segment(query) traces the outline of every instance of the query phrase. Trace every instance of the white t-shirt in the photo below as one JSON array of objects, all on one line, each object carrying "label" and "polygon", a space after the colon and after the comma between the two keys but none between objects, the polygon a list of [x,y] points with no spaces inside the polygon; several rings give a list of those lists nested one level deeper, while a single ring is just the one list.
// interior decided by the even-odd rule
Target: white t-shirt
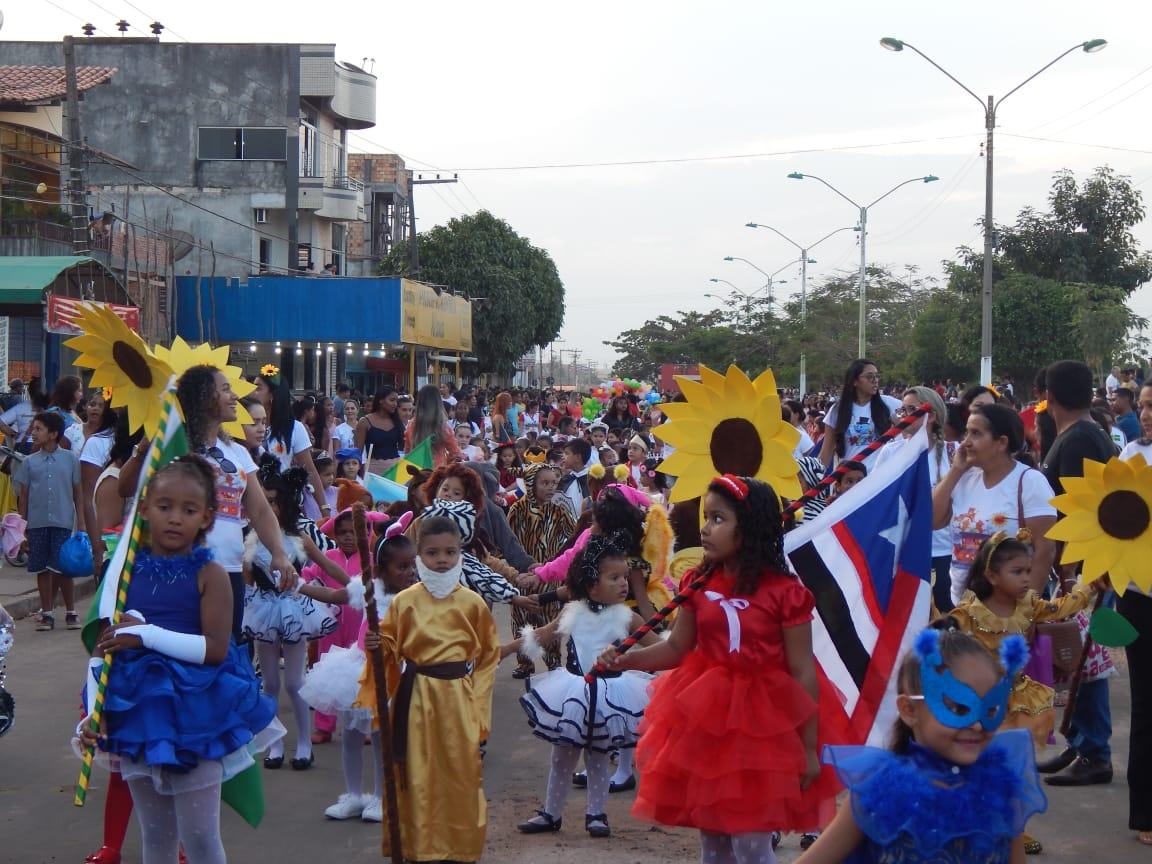
[{"label": "white t-shirt", "polygon": [[800,439],[793,453],[794,458],[798,459],[803,456],[807,456],[813,447],[814,443],[811,437],[805,429],[801,427],[795,427],[800,434]]},{"label": "white t-shirt", "polygon": [[311,449],[312,445],[306,427],[299,421],[294,421],[293,425],[289,451],[284,442],[274,438],[269,435],[266,441],[267,452],[275,455],[280,463],[281,472],[287,471],[292,465],[293,456],[300,453]]},{"label": "white t-shirt", "polygon": [[[930,484],[934,488],[950,468],[958,444],[945,442],[939,451],[933,443],[928,452],[928,461]],[[934,531],[932,535],[932,558],[951,557],[953,552],[952,531],[950,525]],[[877,469],[885,462],[894,457],[901,447],[906,445],[909,439],[901,436],[881,447],[876,457],[873,470]]]},{"label": "white t-shirt", "polygon": [[85,441],[80,451],[80,462],[94,465],[102,469],[107,465],[109,455],[114,443],[115,437],[115,430],[106,430],[88,437]]},{"label": "white t-shirt", "polygon": [[541,428],[540,421],[540,414],[538,410],[536,413],[531,414],[524,412],[521,417],[522,423],[522,433],[526,433],[529,431],[534,431],[539,432]]},{"label": "white t-shirt", "polygon": [[[246,448],[234,442],[217,439],[215,445],[222,453],[221,459],[205,456],[205,460],[213,469],[216,476],[216,500],[217,508],[215,522],[206,539],[206,545],[213,551],[216,561],[226,572],[239,572],[242,568],[242,559],[244,550],[243,525],[243,499],[248,483],[255,480],[256,466]],[[231,464],[227,466],[236,469],[233,473],[226,473],[220,463],[225,460]]]},{"label": "white t-shirt", "polygon": [[960,479],[953,491],[951,501],[952,508],[951,533],[953,547],[951,573],[953,603],[959,603],[966,587],[970,568],[983,541],[998,531],[1004,531],[1013,537],[1020,527],[1018,515],[1022,508],[1025,519],[1058,515],[1050,500],[1055,496],[1052,488],[1041,471],[1017,463],[1010,474],[991,489],[985,488],[983,471],[972,467]]},{"label": "white t-shirt", "polygon": [[[872,418],[872,402],[862,405],[852,402],[852,418],[845,431],[844,456],[840,459],[850,459],[878,437]],[[829,431],[834,434],[838,416],[839,404],[835,404],[830,408],[823,422]],[[901,406],[901,401],[889,395],[881,395],[882,400],[888,407],[893,420],[895,413]],[[866,466],[874,456],[865,461]]]},{"label": "white t-shirt", "polygon": [[1128,460],[1137,454],[1141,455],[1147,464],[1152,465],[1152,444],[1142,444],[1139,439],[1127,443],[1120,454],[1120,460]]},{"label": "white t-shirt", "polygon": [[334,428],[331,434],[333,439],[336,443],[338,449],[349,449],[355,447],[355,427],[345,422],[340,424]]},{"label": "white t-shirt", "polygon": [[1127,437],[1123,431],[1117,425],[1113,425],[1110,431],[1111,438],[1119,450],[1123,450],[1126,446],[1128,442]]},{"label": "white t-shirt", "polygon": [[0,421],[16,431],[18,441],[22,440],[36,414],[35,410],[30,401],[20,401],[0,415]]},{"label": "white t-shirt", "polygon": [[1106,390],[1109,395],[1113,394],[1120,385],[1120,380],[1111,374],[1106,377]]}]

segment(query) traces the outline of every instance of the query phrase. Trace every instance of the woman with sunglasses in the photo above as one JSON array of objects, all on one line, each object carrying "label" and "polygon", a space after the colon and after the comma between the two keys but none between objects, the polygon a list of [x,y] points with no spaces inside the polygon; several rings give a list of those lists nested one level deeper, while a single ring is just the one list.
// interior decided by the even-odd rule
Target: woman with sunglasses
[{"label": "woman with sunglasses", "polygon": [[892,414],[901,406],[900,400],[880,393],[880,379],[875,362],[862,358],[853,361],[846,372],[841,394],[837,402],[829,409],[824,421],[826,429],[819,457],[825,467],[831,466],[834,461],[850,459],[885,432],[891,425]]},{"label": "woman with sunglasses", "polygon": [[[222,429],[222,424],[235,421],[238,399],[225,375],[212,366],[195,366],[186,371],[177,382],[177,396],[184,416],[189,447],[211,464],[216,480],[217,505],[215,519],[205,543],[213,552],[214,560],[228,572],[233,590],[233,636],[239,639],[243,614],[244,584],[242,572],[244,547],[242,518],[246,518],[272,556],[271,569],[280,573],[285,584],[292,584],[298,577],[297,570],[285,554],[281,531],[258,478],[256,465],[244,444],[233,441]],[[120,493],[126,496],[134,495],[147,446],[142,445],[124,466],[120,476]]]}]

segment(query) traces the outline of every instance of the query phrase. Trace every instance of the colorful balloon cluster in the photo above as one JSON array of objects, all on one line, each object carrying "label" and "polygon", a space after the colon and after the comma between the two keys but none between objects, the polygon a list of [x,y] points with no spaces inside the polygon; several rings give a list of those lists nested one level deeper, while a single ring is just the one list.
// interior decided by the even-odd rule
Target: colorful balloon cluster
[{"label": "colorful balloon cluster", "polygon": [[620,378],[606,381],[591,389],[589,398],[583,401],[583,414],[588,419],[594,419],[605,412],[614,398],[623,395],[632,395],[637,397],[642,404],[654,405],[661,401],[660,393],[649,383],[630,378]]}]

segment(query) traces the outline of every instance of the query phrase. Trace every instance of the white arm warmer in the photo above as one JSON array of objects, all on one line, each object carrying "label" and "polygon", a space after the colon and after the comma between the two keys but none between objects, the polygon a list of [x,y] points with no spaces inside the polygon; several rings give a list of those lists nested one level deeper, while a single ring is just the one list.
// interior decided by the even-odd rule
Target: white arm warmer
[{"label": "white arm warmer", "polygon": [[206,640],[203,635],[185,634],[169,630],[150,624],[144,624],[122,628],[116,632],[120,634],[135,635],[139,637],[146,648],[181,661],[200,664],[204,663],[206,652]]}]

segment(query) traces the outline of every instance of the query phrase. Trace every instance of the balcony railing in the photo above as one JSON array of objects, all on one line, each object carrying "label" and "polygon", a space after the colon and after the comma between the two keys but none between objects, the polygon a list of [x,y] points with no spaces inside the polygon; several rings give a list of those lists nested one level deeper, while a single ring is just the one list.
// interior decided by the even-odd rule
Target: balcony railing
[{"label": "balcony railing", "polygon": [[346,174],[335,173],[331,176],[329,186],[333,188],[337,188],[351,191],[360,192],[364,190],[365,186],[361,181]]}]

